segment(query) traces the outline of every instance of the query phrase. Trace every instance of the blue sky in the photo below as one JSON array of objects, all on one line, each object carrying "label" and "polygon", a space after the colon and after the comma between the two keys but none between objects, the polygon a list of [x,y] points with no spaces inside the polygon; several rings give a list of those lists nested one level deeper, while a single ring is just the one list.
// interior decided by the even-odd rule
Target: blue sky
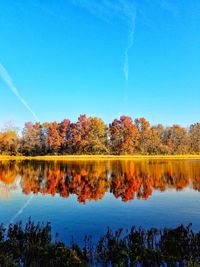
[{"label": "blue sky", "polygon": [[0,126],[10,119],[22,127],[25,121],[35,121],[36,117],[42,122],[55,120],[60,121],[66,117],[75,122],[79,114],[98,116],[109,122],[123,114],[129,115],[133,118],[144,116],[153,124],[162,123],[166,125],[177,123],[186,126],[200,120],[200,2],[196,0],[138,0],[134,1],[128,0],[46,0],[42,1],[36,0],[0,0]]}]

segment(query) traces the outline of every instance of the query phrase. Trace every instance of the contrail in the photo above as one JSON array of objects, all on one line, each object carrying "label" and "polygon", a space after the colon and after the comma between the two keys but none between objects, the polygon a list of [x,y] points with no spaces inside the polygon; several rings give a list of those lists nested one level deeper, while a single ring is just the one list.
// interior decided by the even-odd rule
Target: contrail
[{"label": "contrail", "polygon": [[133,44],[135,28],[136,8],[136,6],[135,1],[131,0],[115,0],[114,2],[109,0],[101,0],[97,1],[87,0],[81,1],[83,0],[71,0],[73,4],[79,5],[79,6],[84,8],[90,12],[90,13],[99,18],[107,22],[112,21],[113,17],[115,17],[122,22],[129,28],[128,39],[128,43],[125,49],[124,54],[124,61],[123,68],[124,78],[126,82],[126,86],[127,86],[129,78],[129,51],[131,48]]},{"label": "contrail", "polygon": [[6,228],[10,225],[9,224],[13,223],[24,211],[25,208],[28,207],[28,206],[32,200],[33,199],[33,195],[31,195],[31,196],[26,202],[16,213],[11,219],[7,225]]},{"label": "contrail", "polygon": [[[0,76],[2,79],[7,85],[10,89],[20,101],[31,114],[32,114],[36,121],[39,121],[39,119],[35,113],[23,98],[19,93],[12,80],[10,76],[2,64],[0,62]],[[22,214],[24,210],[30,203],[33,198],[33,194],[27,201],[17,212],[11,219],[9,222],[9,224],[11,223],[18,218],[20,214]]]},{"label": "contrail", "polygon": [[131,27],[128,38],[128,43],[124,53],[124,65],[123,70],[126,83],[127,84],[128,84],[129,78],[129,51],[133,45],[135,29],[135,19],[134,19],[132,24]]},{"label": "contrail", "polygon": [[128,92],[129,74],[129,51],[132,47],[134,42],[135,26],[136,13],[136,9],[135,12],[131,14],[130,19],[131,19],[130,24],[129,34],[128,37],[128,41],[124,54],[124,64],[123,69],[125,81],[124,90],[124,95],[122,101],[123,106],[126,102],[128,97]]},{"label": "contrail", "polygon": [[23,98],[18,91],[11,78],[7,71],[1,63],[0,64],[0,76],[2,80],[6,83],[9,88],[15,95],[19,100],[31,114],[32,114],[36,121],[39,121],[39,119],[35,113]]}]

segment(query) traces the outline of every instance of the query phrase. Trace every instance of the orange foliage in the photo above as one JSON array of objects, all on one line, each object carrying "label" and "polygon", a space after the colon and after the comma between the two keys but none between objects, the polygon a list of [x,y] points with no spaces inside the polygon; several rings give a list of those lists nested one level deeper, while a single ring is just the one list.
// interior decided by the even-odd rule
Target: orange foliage
[{"label": "orange foliage", "polygon": [[189,186],[196,190],[200,190],[200,166],[199,162],[175,161],[167,161],[163,162],[155,161],[113,161],[109,162],[101,162],[63,163],[33,162],[23,162],[19,163],[9,162],[0,164],[0,181],[4,184],[13,184],[17,176],[20,177],[20,184],[24,194],[28,194],[32,193],[37,194],[39,193],[44,195],[49,194],[53,196],[57,195],[66,198],[73,194],[77,195],[77,200],[81,203],[86,203],[87,200],[90,201],[102,199],[107,191],[113,193],[114,197],[119,198],[123,201],[127,201],[132,200],[136,197],[144,200],[151,196],[154,190],[164,191],[170,189],[182,190]]}]

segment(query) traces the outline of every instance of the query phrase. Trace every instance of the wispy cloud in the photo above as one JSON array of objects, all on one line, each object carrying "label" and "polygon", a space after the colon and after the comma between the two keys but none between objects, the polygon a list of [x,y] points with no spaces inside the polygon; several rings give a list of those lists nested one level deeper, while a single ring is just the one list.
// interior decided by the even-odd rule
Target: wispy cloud
[{"label": "wispy cloud", "polygon": [[9,88],[19,100],[32,115],[34,117],[36,121],[39,121],[39,119],[35,113],[32,109],[20,94],[13,82],[12,79],[3,65],[0,62],[0,76],[2,80],[6,83]]},{"label": "wispy cloud", "polygon": [[126,6],[126,13],[129,14],[129,17],[130,21],[128,25],[129,25],[129,29],[128,40],[127,46],[125,50],[124,57],[125,58],[124,63],[124,68],[123,68],[125,80],[126,80],[126,83],[128,83],[129,77],[129,51],[133,45],[134,39],[135,27],[136,9],[134,8],[130,14],[129,13],[129,8],[130,7]]},{"label": "wispy cloud", "polygon": [[124,51],[124,61],[123,68],[124,78],[126,82],[126,84],[128,84],[129,78],[129,51],[133,45],[135,28],[136,10],[136,6],[134,0],[114,0],[116,1],[108,0],[101,0],[97,1],[91,0],[71,0],[73,3],[79,6],[84,8],[89,12],[99,18],[107,22],[111,21],[114,18],[116,18],[122,22],[125,26],[127,28],[128,36],[127,44]]},{"label": "wispy cloud", "polygon": [[177,6],[176,6],[174,1],[164,0],[160,1],[159,0],[159,4],[161,8],[165,10],[171,14],[175,17],[177,17],[179,13]]}]

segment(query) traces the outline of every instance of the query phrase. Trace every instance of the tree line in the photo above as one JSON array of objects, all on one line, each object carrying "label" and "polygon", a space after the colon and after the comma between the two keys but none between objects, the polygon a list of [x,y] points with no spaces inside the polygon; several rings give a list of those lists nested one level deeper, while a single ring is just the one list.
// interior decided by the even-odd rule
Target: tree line
[{"label": "tree line", "polygon": [[187,129],[178,125],[174,125],[166,127],[161,124],[151,126],[149,122],[144,118],[137,118],[134,120],[128,116],[121,116],[120,119],[114,119],[108,126],[101,118],[93,117],[88,117],[85,115],[80,115],[76,123],[72,122],[68,119],[58,122],[33,123],[29,122],[25,123],[22,134],[18,134],[16,130],[9,128],[0,132],[0,154],[15,155],[24,155],[28,156],[45,155],[86,154],[115,154],[113,155],[127,154],[200,154],[200,123],[191,124]]}]

